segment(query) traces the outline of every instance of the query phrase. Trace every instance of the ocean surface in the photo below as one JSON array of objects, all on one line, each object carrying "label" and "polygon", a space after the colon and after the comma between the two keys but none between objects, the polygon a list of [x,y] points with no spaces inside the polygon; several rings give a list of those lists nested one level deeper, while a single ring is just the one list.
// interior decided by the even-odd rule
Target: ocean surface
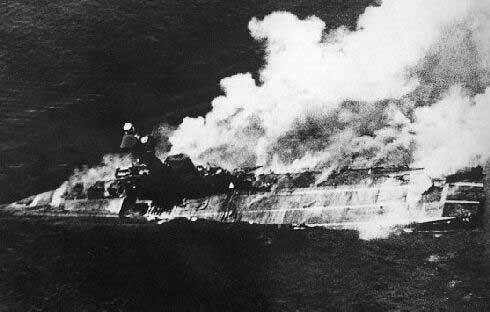
[{"label": "ocean surface", "polygon": [[34,218],[22,219],[3,216],[0,221],[0,311],[476,311],[488,311],[490,307],[490,272],[488,264],[488,233],[480,229],[445,232],[402,232],[385,239],[361,240],[355,231],[337,231],[314,228],[295,230],[289,227],[176,220],[162,225],[111,219]]}]

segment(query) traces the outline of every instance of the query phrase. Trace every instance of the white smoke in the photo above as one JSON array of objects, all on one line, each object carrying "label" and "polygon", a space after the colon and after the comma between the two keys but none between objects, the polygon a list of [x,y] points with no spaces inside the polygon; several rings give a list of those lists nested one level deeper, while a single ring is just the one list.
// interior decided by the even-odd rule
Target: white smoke
[{"label": "white smoke", "polygon": [[490,5],[474,0],[385,0],[380,7],[370,7],[360,16],[355,31],[350,31],[344,27],[326,32],[324,22],[313,16],[301,20],[288,12],[275,12],[260,20],[253,18],[248,25],[252,38],[264,42],[266,51],[265,67],[261,70],[259,81],[255,81],[249,73],[238,74],[220,81],[224,94],[212,100],[212,110],[204,117],[186,118],[170,138],[172,145],[171,153],[187,152],[196,163],[211,162],[228,168],[259,165],[279,168],[320,167],[391,165],[423,165],[436,174],[445,173],[449,170],[477,163],[489,156],[485,117],[489,117],[488,90],[483,94],[483,90],[490,84]]},{"label": "white smoke", "polygon": [[106,154],[99,166],[91,168],[85,167],[81,169],[75,169],[71,177],[53,192],[53,198],[51,204],[54,206],[58,206],[62,203],[64,198],[77,184],[83,186],[84,192],[98,181],[109,181],[115,178],[115,173],[117,168],[126,168],[132,165],[132,158],[128,155]]},{"label": "white smoke", "polygon": [[417,164],[426,168],[432,176],[437,176],[452,173],[456,170],[468,166],[472,166],[484,163],[490,152],[490,87],[486,89],[484,94],[478,94],[473,97],[469,95],[458,85],[449,90],[443,99],[433,105],[419,108],[415,112],[417,122],[414,126],[417,133],[417,150],[415,156]]},{"label": "white smoke", "polygon": [[69,184],[73,185],[78,183],[82,183],[85,188],[92,186],[95,182],[100,181],[105,181],[109,180],[114,179],[115,172],[117,168],[126,168],[131,166],[132,162],[130,155],[106,154],[103,158],[102,162],[99,166],[92,168],[88,168],[86,167],[80,170],[76,170],[69,180]]}]

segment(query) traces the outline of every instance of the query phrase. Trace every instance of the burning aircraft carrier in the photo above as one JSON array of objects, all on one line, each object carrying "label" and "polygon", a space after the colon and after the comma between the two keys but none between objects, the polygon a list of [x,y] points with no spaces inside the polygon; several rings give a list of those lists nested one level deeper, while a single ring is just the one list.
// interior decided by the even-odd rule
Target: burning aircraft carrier
[{"label": "burning aircraft carrier", "polygon": [[[117,216],[144,218],[161,222],[177,218],[208,219],[220,221],[358,228],[374,225],[390,226],[415,224],[459,222],[474,223],[482,213],[483,191],[483,175],[480,167],[489,157],[490,76],[488,38],[490,8],[478,1],[444,1],[431,3],[406,1],[385,1],[380,6],[370,7],[359,17],[355,29],[327,29],[325,22],[314,16],[302,19],[288,12],[274,12],[260,19],[252,18],[248,25],[251,36],[263,44],[265,55],[264,67],[257,73],[239,73],[221,80],[222,94],[211,101],[212,108],[205,116],[187,117],[167,136],[172,148],[166,154],[156,153],[151,138],[137,137],[129,124],[121,147],[138,144],[138,151],[129,151],[130,157],[107,156],[103,166],[78,172],[58,189],[33,196],[9,205],[8,209],[20,214]],[[473,168],[466,173],[460,170],[466,167]],[[439,14],[440,7],[446,7],[444,14]]]},{"label": "burning aircraft carrier", "polygon": [[32,196],[8,205],[6,210],[18,215],[57,216],[86,216],[136,218],[150,221],[163,222],[178,218],[193,220],[202,219],[224,222],[240,222],[300,226],[318,226],[330,228],[351,229],[410,227],[419,224],[436,226],[441,225],[476,225],[481,216],[484,199],[482,167],[478,167],[451,175],[442,180],[429,179],[423,168],[397,167],[351,168],[347,167],[332,171],[327,175],[320,171],[306,171],[291,173],[264,172],[262,167],[242,168],[229,171],[220,167],[196,166],[186,154],[169,155],[163,163],[154,155],[154,143],[151,137],[137,135],[132,124],[125,125],[121,148],[130,166],[115,168],[112,178],[93,182],[89,184],[81,182],[65,183],[59,189]]}]

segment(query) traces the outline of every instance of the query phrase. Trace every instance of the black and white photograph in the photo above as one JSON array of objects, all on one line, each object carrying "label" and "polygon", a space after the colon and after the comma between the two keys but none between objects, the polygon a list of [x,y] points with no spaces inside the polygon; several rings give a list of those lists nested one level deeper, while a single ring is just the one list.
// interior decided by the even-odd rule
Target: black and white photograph
[{"label": "black and white photograph", "polygon": [[490,0],[0,0],[0,312],[78,311],[323,312],[490,311],[490,198],[490,137]]}]

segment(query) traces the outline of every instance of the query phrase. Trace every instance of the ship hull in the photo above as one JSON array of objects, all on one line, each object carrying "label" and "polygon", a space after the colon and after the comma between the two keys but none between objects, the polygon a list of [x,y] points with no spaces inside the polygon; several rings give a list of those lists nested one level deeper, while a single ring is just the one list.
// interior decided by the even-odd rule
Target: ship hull
[{"label": "ship hull", "polygon": [[[186,199],[182,204],[163,212],[154,212],[151,206],[151,201],[137,201],[138,209],[129,209],[128,217],[143,217],[149,220],[167,221],[178,218],[184,218],[192,220],[203,219],[224,222],[244,222],[262,224],[282,224],[316,226],[335,228],[358,228],[368,224],[375,224],[388,226],[451,220],[456,219],[470,221],[481,213],[483,183],[459,183],[445,184],[440,192],[428,199],[423,197],[415,184],[396,184],[385,183],[377,185],[358,185],[285,189],[277,191],[245,193],[230,189],[228,193],[219,194],[193,199]],[[34,215],[63,217],[84,216],[117,217],[121,216],[122,207],[127,204],[124,198],[116,198],[65,200],[57,199],[55,191],[39,194],[7,206],[5,210],[17,215]]]}]

